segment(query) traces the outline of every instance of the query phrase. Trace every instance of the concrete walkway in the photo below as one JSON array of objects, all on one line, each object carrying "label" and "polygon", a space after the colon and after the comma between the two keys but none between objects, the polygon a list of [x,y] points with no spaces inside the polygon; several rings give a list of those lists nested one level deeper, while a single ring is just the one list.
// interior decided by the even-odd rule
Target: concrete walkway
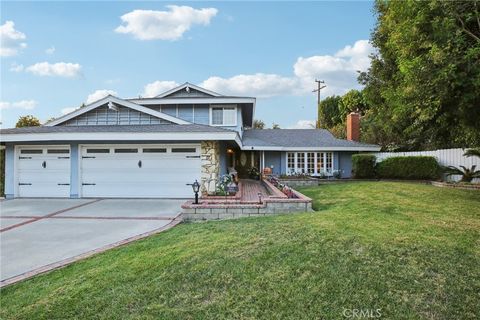
[{"label": "concrete walkway", "polygon": [[16,199],[0,202],[0,277],[1,285],[10,284],[12,280],[24,278],[71,262],[92,254],[169,227],[178,223],[177,215],[184,200],[143,199]]}]

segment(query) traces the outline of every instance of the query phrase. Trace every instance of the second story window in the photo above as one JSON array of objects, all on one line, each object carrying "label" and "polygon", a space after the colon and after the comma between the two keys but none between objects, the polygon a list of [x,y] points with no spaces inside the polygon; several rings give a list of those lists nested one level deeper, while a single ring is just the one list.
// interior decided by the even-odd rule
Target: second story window
[{"label": "second story window", "polygon": [[211,125],[226,126],[235,126],[237,121],[236,117],[237,115],[236,107],[232,107],[228,106],[230,107],[212,107],[211,110]]}]

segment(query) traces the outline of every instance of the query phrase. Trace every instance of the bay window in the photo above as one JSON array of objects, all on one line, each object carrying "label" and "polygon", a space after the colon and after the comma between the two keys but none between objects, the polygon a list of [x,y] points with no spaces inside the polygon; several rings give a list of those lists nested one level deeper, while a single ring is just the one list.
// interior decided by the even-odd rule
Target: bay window
[{"label": "bay window", "polygon": [[287,152],[286,170],[287,174],[295,174],[306,173],[310,175],[322,175],[331,176],[333,173],[333,152]]}]

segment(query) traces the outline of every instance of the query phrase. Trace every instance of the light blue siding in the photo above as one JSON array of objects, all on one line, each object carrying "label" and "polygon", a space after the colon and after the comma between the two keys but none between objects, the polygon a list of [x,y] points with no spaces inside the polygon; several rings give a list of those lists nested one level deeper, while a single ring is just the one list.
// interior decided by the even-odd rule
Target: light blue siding
[{"label": "light blue siding", "polygon": [[79,189],[78,191],[79,183],[79,159],[81,155],[79,153],[79,147],[78,143],[72,143],[70,146],[71,151],[70,152],[70,166],[71,170],[70,193],[70,197],[73,198],[79,198]]},{"label": "light blue siding", "polygon": [[162,107],[162,112],[168,115],[170,115],[176,117],[177,115],[177,110],[176,105],[165,105],[163,106]]},{"label": "light blue siding", "polygon": [[350,178],[352,174],[352,164],[351,157],[353,153],[351,152],[339,152],[339,168],[342,172],[342,178]]},{"label": "light blue siding", "polygon": [[178,108],[178,118],[182,119],[186,121],[193,122],[193,105],[179,105]]},{"label": "light blue siding", "polygon": [[265,161],[264,163],[265,167],[272,168],[272,173],[276,175],[284,174],[285,168],[283,168],[282,163],[282,157],[285,157],[285,152],[265,151],[264,156],[265,154]]},{"label": "light blue siding", "polygon": [[194,123],[199,124],[209,125],[209,105],[195,105],[194,108]]},{"label": "light blue siding", "polygon": [[15,188],[14,181],[14,168],[15,158],[14,149],[14,145],[7,144],[6,146],[5,153],[5,184],[4,189],[5,197],[6,199],[10,199],[14,197],[14,193]]},{"label": "light blue siding", "polygon": [[224,142],[220,142],[220,162],[219,160],[220,166],[220,170],[219,174],[222,175],[226,174],[227,172],[227,148],[225,143]]}]

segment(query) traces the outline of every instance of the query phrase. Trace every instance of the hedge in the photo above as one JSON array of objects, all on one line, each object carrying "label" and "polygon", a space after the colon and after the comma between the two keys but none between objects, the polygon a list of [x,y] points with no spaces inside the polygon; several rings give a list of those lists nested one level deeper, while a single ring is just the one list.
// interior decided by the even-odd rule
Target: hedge
[{"label": "hedge", "polygon": [[377,176],[381,178],[419,180],[435,180],[439,178],[441,174],[441,168],[436,159],[430,156],[401,156],[399,157],[394,157],[388,158],[378,163],[376,167]]},{"label": "hedge", "polygon": [[356,154],[352,156],[352,173],[354,178],[375,178],[375,170],[376,156],[372,154]]}]

